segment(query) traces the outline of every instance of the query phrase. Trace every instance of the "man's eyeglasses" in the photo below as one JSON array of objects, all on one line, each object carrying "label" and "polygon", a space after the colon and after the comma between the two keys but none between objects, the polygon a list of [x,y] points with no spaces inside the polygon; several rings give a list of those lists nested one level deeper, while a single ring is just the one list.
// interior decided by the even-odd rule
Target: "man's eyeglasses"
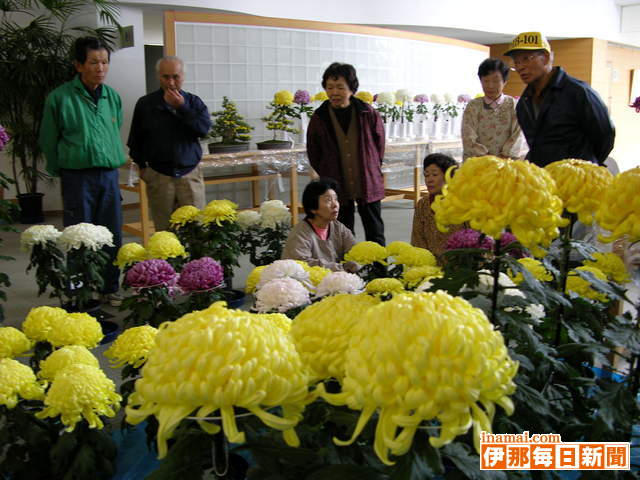
[{"label": "man's eyeglasses", "polygon": [[526,65],[530,63],[537,57],[541,54],[539,53],[534,53],[532,54],[519,56],[517,57],[512,57],[512,59],[513,67],[517,67],[521,65]]}]

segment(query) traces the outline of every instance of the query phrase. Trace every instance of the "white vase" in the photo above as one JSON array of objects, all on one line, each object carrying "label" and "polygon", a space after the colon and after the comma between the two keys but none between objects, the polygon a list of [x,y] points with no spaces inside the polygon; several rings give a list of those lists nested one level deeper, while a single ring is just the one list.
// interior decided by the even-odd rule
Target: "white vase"
[{"label": "white vase", "polygon": [[429,136],[431,140],[437,140],[441,138],[442,132],[441,124],[442,122],[442,117],[441,115],[436,118],[430,118],[430,131]]},{"label": "white vase", "polygon": [[399,122],[398,135],[398,141],[402,142],[407,141],[408,141],[409,136],[408,131],[408,123],[406,122]]},{"label": "white vase", "polygon": [[425,141],[428,140],[429,135],[428,128],[428,120],[424,118],[419,121],[418,126],[417,135],[417,139]]},{"label": "white vase", "polygon": [[391,142],[392,126],[391,122],[387,121],[383,123],[384,127],[385,135],[385,142]]},{"label": "white vase", "polygon": [[303,145],[306,144],[306,139],[309,120],[308,116],[306,114],[302,113],[298,123],[300,123],[298,127],[300,131],[299,135],[298,133],[299,139],[299,143]]}]

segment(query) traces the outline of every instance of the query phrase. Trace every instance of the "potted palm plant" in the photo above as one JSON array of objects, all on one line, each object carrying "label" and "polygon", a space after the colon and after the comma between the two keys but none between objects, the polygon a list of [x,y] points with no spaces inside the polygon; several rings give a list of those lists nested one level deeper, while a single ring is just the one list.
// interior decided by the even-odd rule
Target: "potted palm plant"
[{"label": "potted palm plant", "polygon": [[[0,122],[12,136],[12,142],[8,149],[17,196],[21,209],[21,223],[35,223],[43,221],[42,206],[42,193],[38,192],[38,181],[49,178],[40,167],[42,153],[38,144],[38,138],[45,100],[51,91],[61,84],[71,79],[75,73],[70,58],[71,46],[77,35],[90,34],[98,37],[113,46],[116,36],[118,8],[116,0],[91,0],[87,2],[79,2],[75,0],[62,0],[54,2],[41,0],[14,0],[2,3],[0,14]],[[78,25],[78,18],[87,12],[87,7],[95,8],[102,23],[113,26],[100,28]]]},{"label": "potted palm plant", "polygon": [[211,138],[220,138],[219,142],[209,144],[209,153],[230,153],[248,150],[250,137],[249,132],[253,129],[238,112],[235,103],[223,96],[222,110],[214,112],[210,115],[215,119],[208,136]]}]

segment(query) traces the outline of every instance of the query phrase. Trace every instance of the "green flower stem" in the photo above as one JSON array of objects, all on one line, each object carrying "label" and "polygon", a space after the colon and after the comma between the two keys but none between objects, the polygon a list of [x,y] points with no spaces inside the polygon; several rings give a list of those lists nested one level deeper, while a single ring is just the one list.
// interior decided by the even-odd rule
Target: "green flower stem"
[{"label": "green flower stem", "polygon": [[494,250],[493,275],[492,305],[491,306],[491,319],[492,323],[496,324],[496,315],[498,299],[499,287],[500,261],[500,239],[496,239],[494,246]]},{"label": "green flower stem", "polygon": [[[577,218],[576,214],[570,213],[565,210],[565,214],[569,217],[569,225],[563,230],[561,239],[562,243],[562,262],[560,266],[560,277],[558,285],[558,289],[560,294],[564,295],[565,293],[568,275],[570,259],[571,243],[571,235],[575,222]],[[558,315],[556,317],[556,329],[554,342],[554,346],[558,346],[560,341],[562,322],[565,316],[565,306],[561,305],[557,311]]]}]

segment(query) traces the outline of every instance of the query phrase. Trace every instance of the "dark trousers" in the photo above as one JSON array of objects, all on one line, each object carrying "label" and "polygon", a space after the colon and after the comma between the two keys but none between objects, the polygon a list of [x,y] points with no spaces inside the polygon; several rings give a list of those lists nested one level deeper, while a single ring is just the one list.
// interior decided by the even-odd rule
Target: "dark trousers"
[{"label": "dark trousers", "polygon": [[[357,209],[361,219],[365,233],[366,240],[376,242],[384,246],[386,243],[384,233],[384,224],[381,215],[381,201],[366,203],[360,200],[357,203]],[[354,233],[355,214],[354,201],[350,200],[344,201],[343,199],[340,204],[340,208],[338,220],[342,223]]]},{"label": "dark trousers", "polygon": [[94,168],[92,169],[62,169],[60,175],[63,204],[63,222],[65,227],[84,222],[107,227],[113,234],[114,247],[104,247],[111,259],[104,273],[105,284],[103,294],[112,293],[118,291],[120,270],[112,264],[122,243],[122,221],[121,199],[117,169]]}]

